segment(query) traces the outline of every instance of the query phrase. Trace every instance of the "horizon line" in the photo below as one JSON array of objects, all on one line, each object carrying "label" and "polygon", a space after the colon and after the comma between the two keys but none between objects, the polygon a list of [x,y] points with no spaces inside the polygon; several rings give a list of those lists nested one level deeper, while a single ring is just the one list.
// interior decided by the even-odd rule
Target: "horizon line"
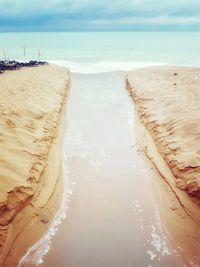
[{"label": "horizon line", "polygon": [[137,29],[139,30],[134,29],[136,30],[55,30],[57,31],[53,30],[15,30],[17,31],[11,30],[5,31],[0,30],[0,33],[41,33],[69,33],[67,32],[73,33],[80,32],[78,33],[91,32],[147,32],[145,33],[150,32],[199,32],[199,30],[197,29],[190,30],[188,29],[173,29],[153,30]]}]

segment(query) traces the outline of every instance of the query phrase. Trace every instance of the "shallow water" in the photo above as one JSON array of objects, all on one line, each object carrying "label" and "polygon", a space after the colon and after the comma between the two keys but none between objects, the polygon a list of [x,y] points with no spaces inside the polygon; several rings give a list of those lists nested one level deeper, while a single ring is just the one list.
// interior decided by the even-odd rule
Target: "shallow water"
[{"label": "shallow water", "polygon": [[[43,259],[42,267],[58,266],[63,267],[120,267],[165,266],[183,266],[177,255],[177,251],[172,249],[162,229],[151,183],[150,171],[143,161],[138,150],[134,133],[134,114],[132,102],[129,98],[125,88],[123,79],[119,73],[87,75],[76,74],[72,75],[72,86],[68,104],[68,127],[65,146],[65,167],[68,173],[68,178],[75,184],[70,200],[69,209],[65,218],[53,238],[49,253]],[[42,246],[35,254],[44,254]],[[29,259],[34,259],[34,252]],[[32,266],[30,262],[24,266]]]},{"label": "shallow water", "polygon": [[[137,145],[134,133],[135,124],[133,104],[126,91],[122,73],[107,73],[90,75],[72,74],[72,87],[68,102],[67,117],[67,130],[64,147],[64,196],[61,207],[49,230],[44,236],[25,256],[21,261],[19,266],[34,266],[42,262],[41,267],[80,267],[84,266],[100,267],[165,266],[184,266],[178,255],[178,251],[172,248],[162,228],[152,186],[152,179],[148,165],[144,163]],[[62,224],[58,227],[62,218]]]}]

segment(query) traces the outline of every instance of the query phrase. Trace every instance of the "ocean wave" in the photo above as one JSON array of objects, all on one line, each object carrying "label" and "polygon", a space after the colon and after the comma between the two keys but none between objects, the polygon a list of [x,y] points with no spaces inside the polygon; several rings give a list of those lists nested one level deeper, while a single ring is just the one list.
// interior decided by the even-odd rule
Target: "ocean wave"
[{"label": "ocean wave", "polygon": [[59,65],[64,67],[68,67],[69,68],[71,72],[78,73],[86,73],[84,74],[91,73],[99,73],[117,71],[129,71],[138,68],[154,66],[162,66],[169,65],[168,63],[164,62],[143,62],[123,61],[107,61],[87,62],[77,62],[73,61],[55,60],[49,60],[48,62]]}]

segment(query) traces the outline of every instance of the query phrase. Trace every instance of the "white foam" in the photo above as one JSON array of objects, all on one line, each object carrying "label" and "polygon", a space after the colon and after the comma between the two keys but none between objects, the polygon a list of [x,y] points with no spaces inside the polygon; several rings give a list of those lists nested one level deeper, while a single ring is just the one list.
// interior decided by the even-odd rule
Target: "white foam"
[{"label": "white foam", "polygon": [[129,71],[138,68],[154,66],[160,66],[169,65],[168,63],[164,62],[143,62],[123,61],[106,61],[86,62],[65,61],[63,60],[48,60],[48,62],[59,65],[64,67],[68,67],[69,68],[71,72],[78,73],[83,73],[87,74],[92,73],[99,73],[117,71]]}]

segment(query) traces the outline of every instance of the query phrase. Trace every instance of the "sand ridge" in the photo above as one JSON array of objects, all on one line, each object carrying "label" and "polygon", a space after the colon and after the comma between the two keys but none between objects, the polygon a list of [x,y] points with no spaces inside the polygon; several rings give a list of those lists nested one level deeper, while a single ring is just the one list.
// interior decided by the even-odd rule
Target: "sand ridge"
[{"label": "sand ridge", "polygon": [[159,68],[153,68],[139,69],[128,74],[127,81],[127,87],[135,103],[140,119],[150,133],[161,155],[167,163],[171,170],[175,178],[174,184],[181,189],[186,191],[191,195],[200,196],[200,120],[200,76],[199,78],[200,69],[196,68],[172,67]]},{"label": "sand ridge", "polygon": [[[11,231],[14,238],[12,222],[15,218],[27,205],[31,205],[37,208],[37,213],[42,217],[44,221],[48,221],[47,215],[41,214],[40,210],[48,201],[56,185],[58,177],[50,177],[49,181],[44,175],[44,171],[47,166],[50,149],[58,134],[58,123],[62,109],[70,83],[70,77],[68,69],[51,65],[34,68],[27,68],[10,72],[8,71],[0,75],[0,160],[0,234],[0,263],[2,263],[7,252],[12,242]],[[53,173],[58,175],[60,164]],[[41,191],[43,195],[42,199],[39,198]]]}]

